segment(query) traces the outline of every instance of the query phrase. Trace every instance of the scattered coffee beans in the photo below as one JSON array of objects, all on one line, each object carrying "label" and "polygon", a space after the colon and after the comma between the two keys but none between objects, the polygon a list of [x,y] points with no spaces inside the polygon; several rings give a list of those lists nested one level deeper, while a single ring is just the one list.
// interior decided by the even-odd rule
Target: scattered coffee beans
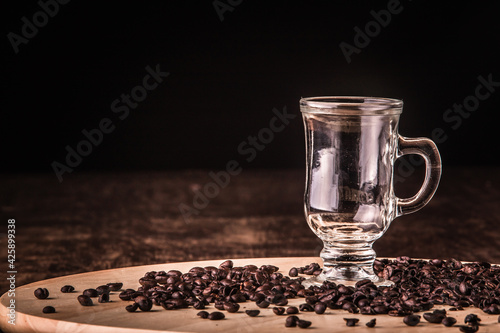
[{"label": "scattered coffee beans", "polygon": [[[261,309],[267,308],[272,304],[272,311],[278,315],[289,314],[285,321],[285,327],[309,327],[311,322],[297,318],[298,311],[322,314],[328,309],[342,309],[352,313],[359,313],[368,315],[385,314],[404,317],[403,322],[409,326],[418,325],[421,317],[413,313],[428,311],[436,305],[450,305],[449,311],[456,311],[471,306],[479,308],[488,314],[500,314],[500,268],[483,262],[463,264],[455,259],[445,260],[435,259],[428,261],[412,259],[408,257],[399,257],[394,260],[375,260],[374,271],[378,276],[394,282],[394,287],[377,287],[369,280],[358,281],[354,287],[329,282],[305,289],[301,282],[306,278],[298,274],[317,275],[323,270],[316,262],[302,267],[292,267],[287,277],[278,272],[279,268],[273,265],[235,267],[233,261],[227,260],[217,266],[193,267],[186,274],[177,270],[148,272],[139,279],[140,286],[137,290],[125,289],[119,293],[119,299],[135,302],[125,308],[130,312],[138,310],[150,311],[153,305],[160,306],[168,311],[190,307],[200,310],[211,304],[218,310],[230,313],[239,311],[241,302],[252,301]],[[95,289],[87,289],[77,298],[81,305],[88,306],[93,304],[91,297],[99,297],[98,302],[109,302],[109,292],[122,290],[124,284],[117,282],[99,286]],[[441,323],[446,326],[456,325],[456,318],[446,316],[446,310],[435,310],[423,314],[424,319],[431,323]],[[463,332],[474,332],[478,329],[480,320],[476,315],[468,315],[465,320],[466,325],[459,326]],[[199,311],[198,316],[215,320],[225,319],[224,312]],[[291,298],[303,298],[304,302],[298,307],[292,306],[285,308]],[[40,288],[35,291],[36,298],[48,298],[48,289]],[[360,320],[355,318],[344,318],[347,326],[356,326]],[[247,316],[258,316],[260,310],[245,310]],[[72,292],[75,288],[64,285],[61,292]],[[373,319],[366,323],[366,327],[374,327],[377,321]]]},{"label": "scattered coffee beans", "polygon": [[35,297],[39,299],[44,299],[48,298],[49,294],[49,291],[45,288],[37,288],[34,292]]},{"label": "scattered coffee beans", "polygon": [[50,306],[45,306],[42,311],[44,313],[55,313],[56,311],[54,307]]},{"label": "scattered coffee beans", "polygon": [[351,327],[356,325],[359,321],[359,319],[355,318],[343,318],[346,322],[346,326]]},{"label": "scattered coffee beans", "polygon": [[366,326],[371,328],[375,327],[376,323],[376,319],[372,319],[364,325],[366,325]]},{"label": "scattered coffee beans", "polygon": [[82,306],[91,306],[93,305],[93,301],[92,300],[89,296],[85,295],[79,295],[77,298],[79,302]]},{"label": "scattered coffee beans", "polygon": [[61,290],[62,293],[70,293],[74,291],[76,289],[72,286],[70,285],[66,285],[62,287]]},{"label": "scattered coffee beans", "polygon": [[246,310],[245,312],[248,316],[253,317],[255,317],[259,315],[260,314],[260,310]]}]

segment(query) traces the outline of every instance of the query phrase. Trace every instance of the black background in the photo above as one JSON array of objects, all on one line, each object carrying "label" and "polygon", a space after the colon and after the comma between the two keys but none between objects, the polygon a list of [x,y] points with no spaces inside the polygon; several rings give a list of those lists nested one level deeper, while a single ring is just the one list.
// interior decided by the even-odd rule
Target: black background
[{"label": "black background", "polygon": [[[463,2],[401,1],[402,11],[391,19],[360,53],[352,55],[352,62],[348,64],[339,46],[342,41],[353,45],[356,25],[362,29],[373,19],[369,11],[386,9],[389,1],[250,1],[246,0],[226,11],[221,21],[212,1],[175,1],[115,2],[111,3],[75,1],[60,6],[58,13],[15,53],[7,37],[8,32],[21,34],[23,15],[30,20],[40,8],[36,1],[6,2],[2,5],[3,55],[1,113],[2,132],[3,172],[52,172],[52,161],[64,163],[67,145],[74,147],[84,138],[81,131],[96,128],[102,118],[111,118],[116,127],[76,168],[74,172],[94,170],[158,170],[188,168],[223,169],[228,159],[245,160],[236,150],[239,144],[269,124],[274,107],[298,115],[245,168],[304,168],[304,139],[298,104],[300,97],[328,95],[369,95],[403,99],[405,104],[400,123],[400,133],[406,136],[431,136],[434,128],[442,128],[449,139],[438,144],[445,165],[498,165],[497,141],[500,87],[455,129],[443,120],[444,111],[474,94],[480,76],[492,75],[494,81],[500,81],[498,4],[494,2]],[[157,66],[171,74],[123,121],[109,107],[113,101],[142,82],[147,66]]]}]

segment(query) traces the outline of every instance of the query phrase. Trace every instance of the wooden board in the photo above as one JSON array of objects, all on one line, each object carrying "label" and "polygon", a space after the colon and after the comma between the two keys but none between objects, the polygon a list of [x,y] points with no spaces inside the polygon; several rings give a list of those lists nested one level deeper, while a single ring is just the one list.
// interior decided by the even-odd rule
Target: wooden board
[{"label": "wooden board", "polygon": [[[16,288],[15,296],[16,312],[15,326],[7,322],[8,306],[11,298],[5,293],[0,300],[0,328],[6,332],[159,332],[256,332],[297,331],[301,328],[286,328],[284,324],[286,317],[274,315],[271,308],[263,309],[258,317],[249,317],[243,311],[247,309],[258,309],[254,302],[242,303],[239,313],[226,313],[226,319],[219,321],[212,321],[195,316],[198,311],[193,308],[169,311],[155,305],[151,312],[140,312],[128,313],[124,307],[132,302],[121,301],[118,296],[119,292],[110,293],[112,302],[100,304],[94,301],[94,306],[82,307],[75,298],[85,289],[112,282],[124,282],[124,288],[138,289],[139,285],[138,280],[145,272],[175,269],[186,272],[193,266],[217,266],[224,260],[210,261],[186,262],[132,267],[92,272],[60,277],[37,282]],[[408,327],[402,322],[402,318],[383,315],[373,316],[369,315],[351,314],[346,311],[329,309],[322,315],[311,313],[299,313],[300,318],[312,321],[312,326],[307,329],[317,331],[354,332],[442,332],[450,331],[458,332],[458,328],[447,328],[440,324],[431,324],[422,320],[417,327]],[[272,264],[280,267],[280,272],[287,275],[290,268],[294,266],[303,266],[312,262],[321,262],[316,258],[298,257],[300,258],[268,258],[238,259],[234,260],[235,266]],[[477,313],[483,321],[479,332],[500,332],[500,325],[497,321],[498,315],[487,315],[477,308],[469,308],[464,311],[449,312],[450,316],[457,318],[459,324],[462,324],[465,316],[470,313]],[[48,288],[51,297],[44,300],[35,299],[33,292],[39,287]],[[343,318],[359,318],[359,324],[355,327],[346,327]],[[60,288],[68,283],[77,289],[72,293],[61,293]],[[41,310],[48,305],[55,306],[57,313],[45,314]],[[375,328],[368,328],[364,324],[374,317],[378,322]],[[289,305],[298,305],[304,302],[303,298],[289,299]],[[211,304],[206,311],[217,311]],[[446,306],[434,308],[450,308]]]}]

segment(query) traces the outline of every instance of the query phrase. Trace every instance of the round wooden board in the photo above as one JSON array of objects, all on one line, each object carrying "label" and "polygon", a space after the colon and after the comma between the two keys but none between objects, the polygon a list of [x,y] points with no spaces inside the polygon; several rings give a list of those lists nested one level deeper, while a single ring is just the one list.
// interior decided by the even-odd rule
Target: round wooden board
[{"label": "round wooden board", "polygon": [[[193,266],[218,266],[223,260],[200,261],[141,266],[92,272],[61,277],[40,281],[16,288],[15,293],[15,326],[8,323],[9,304],[11,297],[6,293],[0,298],[0,328],[6,332],[159,332],[256,332],[297,331],[301,328],[286,328],[284,324],[286,316],[277,316],[272,311],[272,306],[262,310],[258,317],[249,317],[243,311],[247,309],[258,309],[254,302],[242,303],[239,313],[226,313],[225,320],[213,321],[196,317],[198,311],[193,308],[169,311],[155,305],[152,311],[128,313],[124,307],[132,302],[121,301],[118,296],[119,292],[111,292],[111,303],[98,303],[94,298],[94,306],[84,307],[79,304],[76,298],[85,289],[112,282],[124,282],[123,288],[137,289],[139,285],[138,280],[145,272],[176,269],[186,273]],[[328,310],[322,315],[311,313],[298,313],[300,318],[312,321],[312,326],[307,330],[335,332],[440,332],[452,331],[458,332],[458,328],[447,328],[440,324],[431,324],[422,319],[421,323],[414,327],[409,327],[404,324],[401,317],[392,317],[385,315],[370,316],[349,313],[345,310]],[[233,260],[235,266],[272,264],[280,267],[280,272],[287,275],[290,268],[304,266],[312,262],[320,262],[319,258],[299,257],[297,258],[258,258]],[[480,332],[500,332],[500,326],[497,315],[487,315],[477,308],[468,308],[463,311],[448,312],[449,316],[457,318],[458,324],[462,324],[466,315],[470,313],[477,313],[482,318]],[[51,297],[44,300],[35,299],[33,292],[39,287],[48,288]],[[359,318],[357,327],[347,327],[343,318]],[[61,293],[60,288],[68,284],[75,286],[74,293]],[[57,313],[45,314],[41,310],[48,305],[55,306]],[[375,328],[366,328],[365,323],[374,318],[378,321]],[[298,305],[304,302],[303,298],[289,299],[289,305]],[[211,304],[206,311],[218,311]],[[450,308],[440,306],[435,308]]]}]

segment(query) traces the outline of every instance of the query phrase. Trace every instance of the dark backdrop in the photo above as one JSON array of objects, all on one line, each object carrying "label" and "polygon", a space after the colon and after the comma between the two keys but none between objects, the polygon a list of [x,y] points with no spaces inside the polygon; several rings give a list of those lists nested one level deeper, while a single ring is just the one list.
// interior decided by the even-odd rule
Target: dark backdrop
[{"label": "dark backdrop", "polygon": [[[394,1],[188,1],[100,2],[72,1],[54,8],[53,1],[41,0],[52,4],[51,15],[37,14],[43,7],[35,1],[7,2],[2,5],[3,50],[1,111],[3,172],[52,172],[53,161],[66,165],[67,145],[74,150],[85,137],[82,131],[97,128],[102,119],[108,118],[114,127],[88,155],[75,162],[74,171],[200,168],[224,169],[227,160],[236,159],[250,168],[301,168],[304,164],[303,128],[298,106],[299,97],[326,95],[363,95],[399,98],[406,102],[399,129],[403,135],[433,137],[441,127],[439,146],[445,165],[498,164],[497,142],[500,87],[490,86],[490,95],[474,105],[479,76],[500,83],[498,5],[494,2],[468,3],[401,0],[397,7]],[[298,115],[261,150],[250,163],[237,147],[268,126],[274,109]],[[143,83],[147,66],[170,74],[125,116],[125,111],[113,112],[111,103]],[[23,39],[23,26],[38,21],[37,34],[25,27],[25,33],[33,35],[14,47],[13,34]],[[446,110],[465,101],[473,111],[461,114]],[[359,46],[348,62],[340,46]],[[358,36],[355,27],[363,31],[369,27],[369,41]],[[373,11],[385,21],[383,25],[373,23]],[[384,16],[388,7],[396,13]],[[479,90],[484,95],[489,91],[484,87]]]}]

